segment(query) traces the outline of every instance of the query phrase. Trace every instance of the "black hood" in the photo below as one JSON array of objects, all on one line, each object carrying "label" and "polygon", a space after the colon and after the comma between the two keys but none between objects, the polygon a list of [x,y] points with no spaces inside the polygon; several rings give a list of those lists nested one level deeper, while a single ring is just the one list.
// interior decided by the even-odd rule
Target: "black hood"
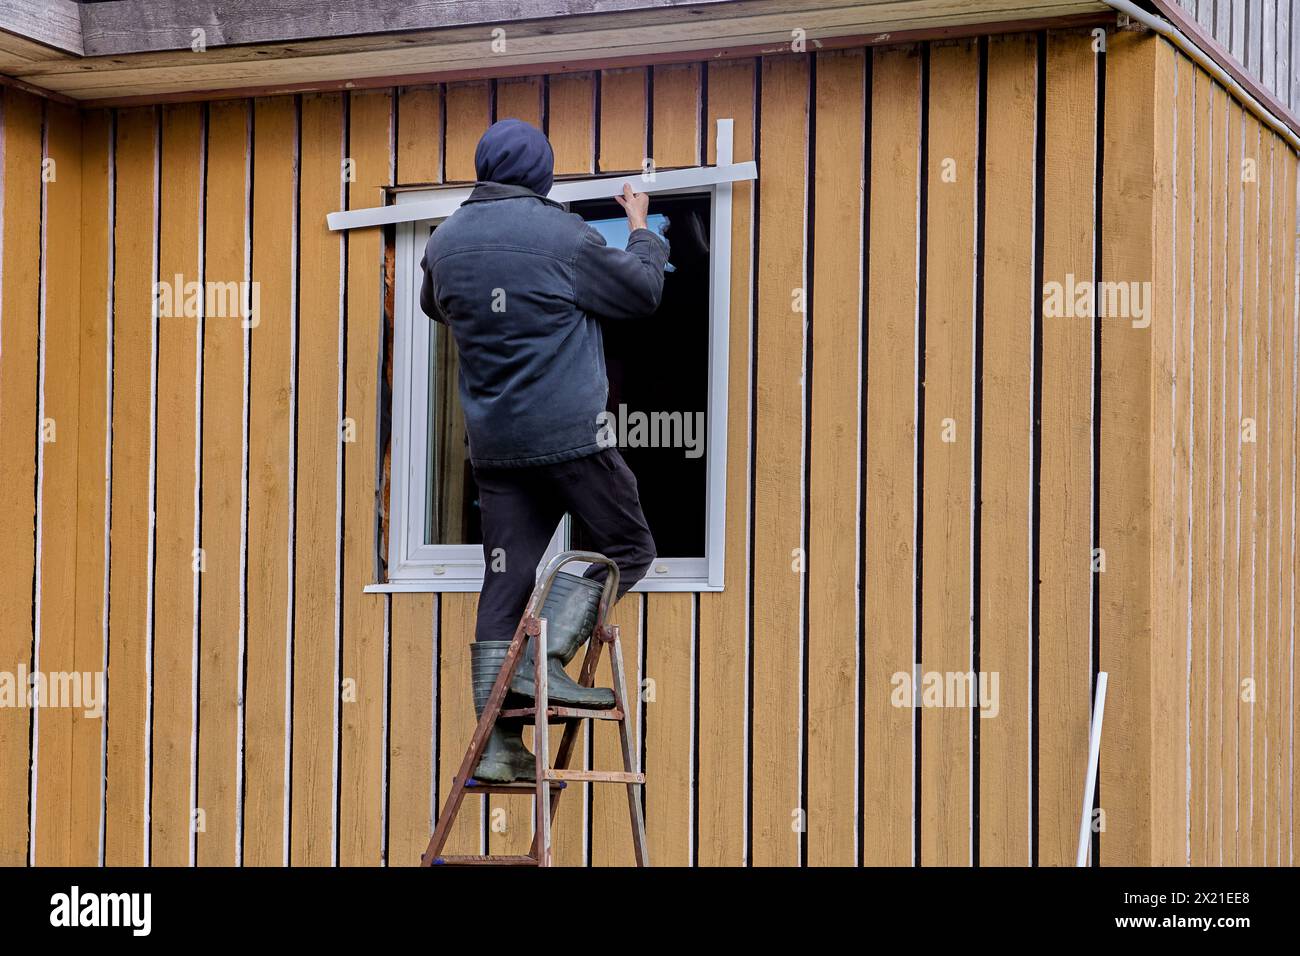
[{"label": "black hood", "polygon": [[554,159],[552,149],[546,137],[535,127],[519,119],[504,119],[494,124],[483,134],[477,146],[475,157],[476,176],[479,181],[523,186],[542,196],[549,194],[553,181]]}]

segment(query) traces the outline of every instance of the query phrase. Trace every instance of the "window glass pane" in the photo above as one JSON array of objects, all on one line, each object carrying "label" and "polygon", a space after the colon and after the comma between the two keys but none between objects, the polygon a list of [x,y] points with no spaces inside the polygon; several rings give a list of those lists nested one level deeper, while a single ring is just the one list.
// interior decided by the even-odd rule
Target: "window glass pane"
[{"label": "window glass pane", "polygon": [[425,544],[482,544],[482,534],[478,496],[470,463],[464,417],[459,399],[457,372],[457,352],[453,336],[444,324],[425,319],[421,313],[420,320],[429,322],[428,440],[427,444]]},{"label": "window glass pane", "polygon": [[[652,197],[649,227],[668,236],[671,250],[660,307],[651,316],[631,321],[602,322],[609,385],[609,424],[617,430],[619,449],[638,481],[641,502],[661,558],[703,558],[706,544],[706,456],[709,350],[709,271],[710,197],[706,195]],[[570,208],[602,232],[609,244],[626,245],[627,219],[615,201],[574,202]],[[571,529],[572,548],[590,547],[582,527]]]}]

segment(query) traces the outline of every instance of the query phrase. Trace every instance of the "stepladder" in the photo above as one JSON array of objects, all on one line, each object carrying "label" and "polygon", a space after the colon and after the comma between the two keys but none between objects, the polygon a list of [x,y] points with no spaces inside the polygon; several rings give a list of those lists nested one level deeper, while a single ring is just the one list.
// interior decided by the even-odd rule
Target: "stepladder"
[{"label": "stepladder", "polygon": [[[551,558],[538,578],[440,812],[421,866],[493,865],[550,867],[553,863],[552,833],[560,798],[572,784],[624,785],[626,789],[635,865],[649,866],[642,802],[645,775],[637,767],[637,750],[633,747],[624,666],[618,627],[607,621],[618,591],[618,566],[604,555],[586,551],[566,551]],[[589,709],[551,704],[548,695],[547,621],[542,611],[556,575],[566,564],[604,565],[607,570],[593,628],[581,666],[578,684],[592,688],[601,653],[609,651],[615,704],[611,709]],[[467,796],[504,794],[533,798],[533,838],[526,855],[443,854],[454,824]],[[473,775],[497,719],[520,718],[534,726],[535,781],[502,783],[476,780]],[[616,724],[623,770],[569,769],[583,722],[612,721]],[[511,680],[520,665],[535,668],[533,700],[519,699],[510,691]],[[552,724],[563,728],[553,766],[549,762]],[[531,637],[535,645],[531,663],[524,662],[525,646]]]}]

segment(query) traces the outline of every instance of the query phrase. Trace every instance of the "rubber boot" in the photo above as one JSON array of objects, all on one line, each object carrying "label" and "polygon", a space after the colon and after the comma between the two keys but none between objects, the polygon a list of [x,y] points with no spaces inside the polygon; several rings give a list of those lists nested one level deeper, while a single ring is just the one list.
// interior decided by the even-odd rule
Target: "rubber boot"
[{"label": "rubber boot", "polygon": [[[564,669],[593,632],[603,585],[591,579],[558,571],[539,616],[547,620],[548,699],[551,704],[597,709],[611,709],[615,703],[614,691],[609,688],[584,687],[574,681]],[[535,697],[534,639],[530,638],[521,662],[514,675],[511,690],[530,699]]]},{"label": "rubber boot", "polygon": [[[485,749],[473,775],[475,779],[496,783],[535,780],[535,757],[524,744],[522,738],[522,718],[498,720],[491,730]],[[509,648],[511,641],[476,641],[471,644],[471,670],[473,701],[476,717],[481,717]]]}]

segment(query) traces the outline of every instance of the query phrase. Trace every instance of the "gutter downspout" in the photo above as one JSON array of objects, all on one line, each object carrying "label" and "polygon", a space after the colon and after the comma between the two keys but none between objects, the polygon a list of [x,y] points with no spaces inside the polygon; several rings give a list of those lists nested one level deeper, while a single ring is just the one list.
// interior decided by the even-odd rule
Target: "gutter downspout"
[{"label": "gutter downspout", "polygon": [[1254,116],[1273,130],[1295,150],[1300,153],[1300,138],[1284,123],[1245,89],[1198,46],[1167,21],[1149,13],[1129,0],[1100,0],[1120,14],[1125,15],[1166,39],[1210,74],[1238,98]]}]

